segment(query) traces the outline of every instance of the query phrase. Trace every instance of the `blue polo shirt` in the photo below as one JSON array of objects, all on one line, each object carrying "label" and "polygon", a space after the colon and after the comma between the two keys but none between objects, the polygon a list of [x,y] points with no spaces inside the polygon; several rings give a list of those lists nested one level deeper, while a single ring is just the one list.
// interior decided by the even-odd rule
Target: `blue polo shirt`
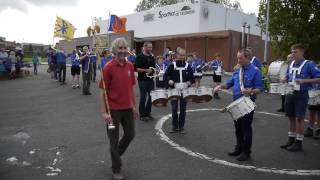
[{"label": "blue polo shirt", "polygon": [[81,66],[80,65],[80,61],[79,56],[78,56],[75,54],[71,54],[70,58],[71,60],[72,66],[77,67]]},{"label": "blue polo shirt", "polygon": [[198,58],[196,60],[195,58],[192,62],[192,65],[191,65],[193,72],[202,72],[202,68],[204,64],[204,61],[202,59]]},{"label": "blue polo shirt", "polygon": [[101,60],[101,67],[103,68],[105,65],[106,64],[112,60],[113,59],[111,55],[110,55],[106,57],[103,57]]},{"label": "blue polo shirt", "polygon": [[260,71],[262,67],[261,61],[255,56],[253,56],[251,60],[253,65],[255,65]]},{"label": "blue polo shirt", "polygon": [[97,62],[97,58],[96,54],[92,53],[91,52],[90,57],[92,63],[96,63]]},{"label": "blue polo shirt", "polygon": [[135,62],[136,56],[131,54],[128,56],[128,60],[132,63],[134,64]]},{"label": "blue polo shirt", "polygon": [[[317,67],[312,61],[308,60],[303,67],[300,73],[296,75],[296,79],[307,79],[320,78],[320,71]],[[306,91],[312,89],[312,84],[310,83],[300,84],[300,91]],[[287,71],[286,78],[288,82],[292,82],[293,76],[294,75],[289,72],[290,68],[290,65],[291,65],[290,63]],[[299,61],[296,61],[293,65],[294,68],[298,68],[302,64],[305,59],[304,58]]]},{"label": "blue polo shirt", "polygon": [[221,66],[222,65],[222,61],[217,59],[214,59],[211,63],[211,69],[212,67],[213,71],[216,71],[219,65]]},{"label": "blue polo shirt", "polygon": [[56,59],[58,64],[66,64],[66,58],[67,58],[65,54],[62,52],[57,52],[56,55]]},{"label": "blue polo shirt", "polygon": [[[244,88],[247,88],[258,89],[262,90],[262,74],[260,70],[255,66],[252,64],[250,63],[244,67],[243,79],[244,83]],[[240,74],[240,68],[237,68],[230,79],[228,79],[226,83],[227,87],[228,88],[233,87],[233,100],[235,100],[243,96],[240,85],[239,72]],[[251,100],[255,102],[256,96],[252,95],[254,96],[250,96]]]}]

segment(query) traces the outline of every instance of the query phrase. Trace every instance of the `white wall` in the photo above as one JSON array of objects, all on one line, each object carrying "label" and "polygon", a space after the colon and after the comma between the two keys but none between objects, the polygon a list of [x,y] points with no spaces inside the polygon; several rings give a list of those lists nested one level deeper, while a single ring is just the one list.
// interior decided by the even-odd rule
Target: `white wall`
[{"label": "white wall", "polygon": [[[244,21],[251,25],[251,34],[260,36],[260,28],[256,27],[257,19],[254,15],[245,14],[234,10],[228,9],[218,4],[208,2],[204,0],[201,0],[194,3],[180,3],[137,13],[124,16],[127,18],[127,22],[126,26],[127,30],[134,30],[135,37],[140,38],[161,36],[193,33],[206,32],[230,30],[241,32],[241,28]],[[101,34],[107,33],[108,20],[97,20],[101,28]],[[163,15],[169,12],[174,12],[176,15],[165,17],[160,18],[160,11]],[[184,6],[188,6],[192,9],[186,11],[180,11]],[[203,12],[206,7],[209,11],[207,19]],[[145,16],[149,16],[153,16],[153,20],[145,21]],[[181,15],[181,13],[188,11],[191,14]]]}]

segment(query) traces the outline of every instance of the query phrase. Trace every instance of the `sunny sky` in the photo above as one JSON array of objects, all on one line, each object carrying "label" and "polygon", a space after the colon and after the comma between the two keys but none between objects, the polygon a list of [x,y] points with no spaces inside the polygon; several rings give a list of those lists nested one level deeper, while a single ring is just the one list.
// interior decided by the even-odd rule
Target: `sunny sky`
[{"label": "sunny sky", "polygon": [[[52,44],[53,40],[53,32],[56,15],[57,15],[71,22],[77,29],[75,33],[75,37],[86,36],[86,30],[89,25],[91,25],[91,17],[102,17],[102,19],[107,19],[109,10],[113,14],[121,15],[132,14],[136,6],[141,0],[0,0],[0,20],[1,22],[0,35],[10,41],[39,43],[46,44]],[[245,13],[257,13],[258,11],[259,0],[238,0],[241,4],[242,8]]]}]

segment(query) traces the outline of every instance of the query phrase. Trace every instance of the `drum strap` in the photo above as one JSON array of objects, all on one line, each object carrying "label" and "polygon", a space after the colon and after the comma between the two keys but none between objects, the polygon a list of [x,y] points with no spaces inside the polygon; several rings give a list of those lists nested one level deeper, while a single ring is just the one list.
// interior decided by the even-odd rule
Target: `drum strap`
[{"label": "drum strap", "polygon": [[304,66],[308,61],[309,60],[304,60],[304,61],[298,68],[294,68],[293,66],[295,61],[292,62],[290,66],[289,73],[292,74],[293,78],[292,77],[292,82],[294,82],[296,78],[296,75],[300,75],[301,71]]},{"label": "drum strap", "polygon": [[255,58],[255,56],[253,56],[250,62],[251,63],[253,63]]},{"label": "drum strap", "polygon": [[242,67],[241,66],[239,73],[239,81],[241,90],[243,90],[244,89],[243,76],[244,71]]}]

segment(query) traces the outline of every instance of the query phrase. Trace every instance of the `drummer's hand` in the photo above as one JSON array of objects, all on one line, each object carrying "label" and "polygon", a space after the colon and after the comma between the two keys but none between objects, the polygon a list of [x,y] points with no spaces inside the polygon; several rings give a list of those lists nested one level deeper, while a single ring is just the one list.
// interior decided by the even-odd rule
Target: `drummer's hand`
[{"label": "drummer's hand", "polygon": [[139,119],[139,113],[136,108],[133,108],[133,115],[135,120]]},{"label": "drummer's hand", "polygon": [[101,116],[102,114],[102,119],[108,124],[112,123],[112,120],[111,115],[107,114],[106,112],[102,112]]},{"label": "drummer's hand", "polygon": [[150,67],[149,69],[145,69],[145,71],[147,74],[151,74],[153,71]]},{"label": "drummer's hand", "polygon": [[171,85],[174,85],[174,81],[173,80],[169,80],[168,84],[169,82],[169,85],[173,86]]},{"label": "drummer's hand", "polygon": [[247,97],[250,96],[250,95],[252,91],[252,89],[243,89],[242,91],[243,95]]},{"label": "drummer's hand", "polygon": [[294,81],[298,84],[304,84],[306,82],[302,79],[297,79]]},{"label": "drummer's hand", "polygon": [[219,86],[216,86],[213,90],[214,94],[215,93],[221,90],[221,85],[217,85]]}]

